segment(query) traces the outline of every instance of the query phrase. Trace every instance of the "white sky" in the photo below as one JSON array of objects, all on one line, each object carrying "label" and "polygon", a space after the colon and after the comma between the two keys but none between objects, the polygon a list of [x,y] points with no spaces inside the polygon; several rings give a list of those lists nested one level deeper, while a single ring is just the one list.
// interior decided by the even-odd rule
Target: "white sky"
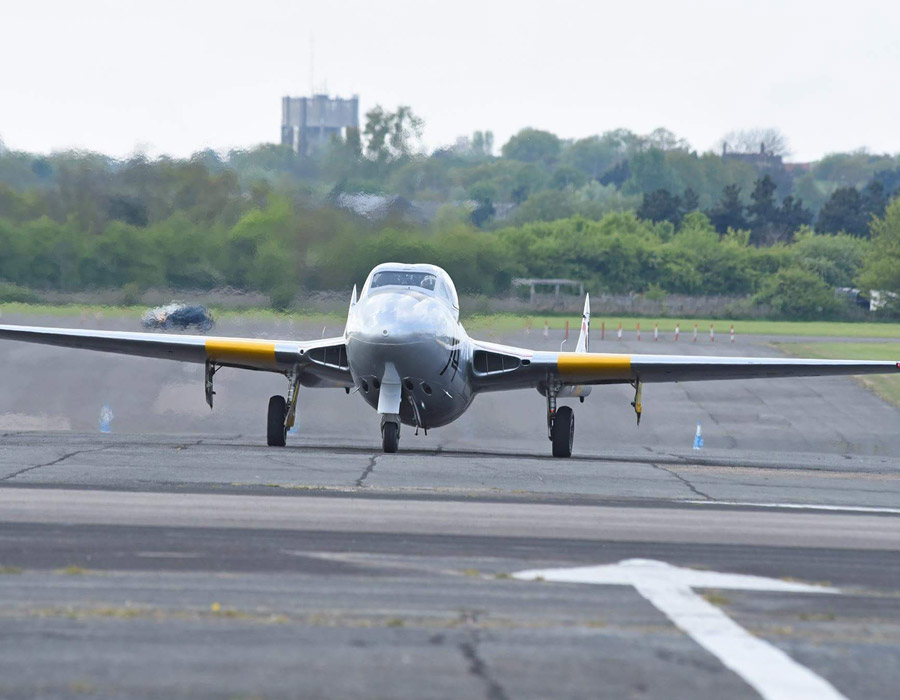
[{"label": "white sky", "polygon": [[452,143],[457,136],[479,129],[493,129],[497,146],[525,125],[547,129],[565,137],[580,137],[622,126],[642,134],[663,125],[703,151],[732,129],[774,125],[787,135],[795,161],[813,160],[829,152],[867,148],[874,152],[900,153],[900,3],[890,0],[695,0],[538,1],[318,0],[174,1],[0,0],[0,136],[8,147],[39,152],[76,147],[122,156],[138,150],[184,156],[205,147],[224,148],[279,141],[281,96],[310,93],[310,36],[314,34],[316,86],[342,96],[360,94],[362,112],[378,103],[390,108],[407,103],[426,121],[425,144],[430,147]]}]

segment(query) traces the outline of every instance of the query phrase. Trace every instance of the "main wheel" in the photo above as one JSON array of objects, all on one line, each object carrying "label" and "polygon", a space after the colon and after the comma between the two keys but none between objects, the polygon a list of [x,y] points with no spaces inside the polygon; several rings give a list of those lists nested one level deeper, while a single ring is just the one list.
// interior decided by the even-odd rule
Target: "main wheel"
[{"label": "main wheel", "polygon": [[395,453],[398,451],[399,441],[399,424],[392,422],[386,422],[383,426],[382,430],[383,442],[383,451],[386,453]]},{"label": "main wheel", "polygon": [[552,446],[552,453],[554,457],[571,457],[574,438],[574,414],[572,408],[564,405],[556,411],[551,432]]},{"label": "main wheel", "polygon": [[268,404],[267,425],[267,444],[270,446],[285,446],[286,442],[286,433],[285,420],[287,408],[285,397],[278,395],[271,397]]}]

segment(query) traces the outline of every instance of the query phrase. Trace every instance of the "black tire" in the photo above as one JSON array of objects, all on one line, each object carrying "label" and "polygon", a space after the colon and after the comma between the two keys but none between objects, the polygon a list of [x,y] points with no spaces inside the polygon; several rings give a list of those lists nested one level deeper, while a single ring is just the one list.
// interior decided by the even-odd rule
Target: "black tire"
[{"label": "black tire", "polygon": [[574,438],[574,414],[572,408],[564,405],[556,411],[551,432],[552,436],[552,453],[554,457],[566,458],[571,457]]},{"label": "black tire", "polygon": [[383,443],[383,451],[386,453],[395,453],[398,451],[399,443],[399,427],[398,423],[388,422],[383,425],[382,431]]},{"label": "black tire", "polygon": [[267,425],[267,445],[272,446],[284,447],[286,443],[286,433],[285,420],[287,407],[285,397],[278,395],[271,397],[268,404]]}]

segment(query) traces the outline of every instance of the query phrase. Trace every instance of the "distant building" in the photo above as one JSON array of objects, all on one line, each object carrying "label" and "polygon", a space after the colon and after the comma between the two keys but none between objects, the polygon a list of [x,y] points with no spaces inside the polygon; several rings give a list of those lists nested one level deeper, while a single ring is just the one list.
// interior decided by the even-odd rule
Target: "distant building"
[{"label": "distant building", "polygon": [[309,97],[282,97],[282,116],[281,143],[289,145],[299,154],[307,155],[323,145],[327,145],[334,135],[345,138],[347,129],[359,129],[358,95],[347,99],[320,94]]},{"label": "distant building", "polygon": [[778,155],[766,150],[765,144],[761,142],[759,152],[755,153],[751,152],[737,152],[728,150],[728,144],[724,143],[722,147],[722,159],[738,161],[752,165],[758,170],[779,169],[784,166],[782,156]]}]

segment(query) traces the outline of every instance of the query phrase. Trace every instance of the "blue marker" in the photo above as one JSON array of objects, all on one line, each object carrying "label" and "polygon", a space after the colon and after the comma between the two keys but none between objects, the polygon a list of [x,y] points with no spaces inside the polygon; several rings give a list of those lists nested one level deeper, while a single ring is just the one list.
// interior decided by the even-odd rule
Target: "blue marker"
[{"label": "blue marker", "polygon": [[113,418],[113,413],[108,405],[104,405],[101,410],[99,425],[100,432],[105,433],[111,433],[111,422]]},{"label": "blue marker", "polygon": [[698,450],[702,448],[704,443],[703,442],[701,427],[701,422],[698,420],[696,432],[694,439],[693,446],[693,450]]}]

